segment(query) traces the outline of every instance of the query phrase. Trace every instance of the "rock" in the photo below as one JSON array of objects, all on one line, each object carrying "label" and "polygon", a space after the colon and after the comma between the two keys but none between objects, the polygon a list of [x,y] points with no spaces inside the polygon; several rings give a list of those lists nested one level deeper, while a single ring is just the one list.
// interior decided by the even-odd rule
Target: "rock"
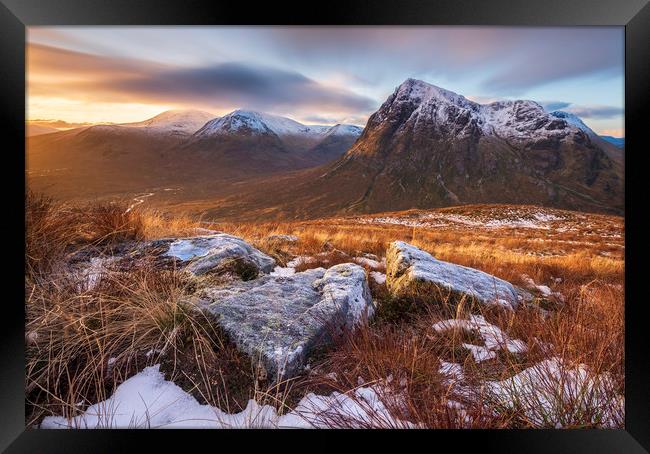
[{"label": "rock", "polygon": [[339,335],[372,316],[374,309],[364,269],[355,264],[347,263],[334,266],[326,270],[322,268],[312,269],[286,277],[276,276],[264,276],[253,281],[233,283],[225,287],[206,288],[198,304],[217,317],[218,323],[241,350],[248,354],[264,368],[269,379],[276,380],[292,376],[303,367],[309,354],[316,347],[332,340],[332,335]]},{"label": "rock", "polygon": [[186,270],[196,275],[201,275],[215,269],[227,261],[237,260],[256,267],[260,272],[269,273],[275,268],[275,260],[247,243],[243,239],[227,234],[214,234],[216,235],[200,236],[176,240],[171,243],[165,255],[175,257],[183,261],[192,261],[187,265]]},{"label": "rock", "polygon": [[467,296],[482,304],[505,306],[513,309],[517,307],[519,303],[518,293],[512,284],[487,273],[475,269],[446,262],[436,259],[430,254],[404,242],[394,241],[390,246],[387,252],[387,287],[394,295],[403,295],[420,296],[422,291],[428,288],[435,288],[460,296]]}]

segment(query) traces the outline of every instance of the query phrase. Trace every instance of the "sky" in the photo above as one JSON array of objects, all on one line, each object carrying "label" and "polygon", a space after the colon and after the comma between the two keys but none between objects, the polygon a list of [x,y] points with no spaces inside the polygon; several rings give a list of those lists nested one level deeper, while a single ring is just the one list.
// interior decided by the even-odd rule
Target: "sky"
[{"label": "sky", "polygon": [[283,115],[308,124],[351,123],[361,125],[405,79],[412,77],[451,90],[479,103],[508,99],[531,99],[552,110],[572,111],[599,134],[624,137],[624,27],[266,27],[103,27],[29,27],[27,50],[27,118],[59,120],[71,123],[138,122],[169,109],[199,109],[219,116],[240,108]]}]

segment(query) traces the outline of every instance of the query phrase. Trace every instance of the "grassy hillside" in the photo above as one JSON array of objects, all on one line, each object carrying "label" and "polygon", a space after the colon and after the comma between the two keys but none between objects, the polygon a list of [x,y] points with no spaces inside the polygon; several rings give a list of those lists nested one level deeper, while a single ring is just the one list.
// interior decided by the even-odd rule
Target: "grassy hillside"
[{"label": "grassy hillside", "polygon": [[[37,424],[47,415],[75,416],[92,404],[106,399],[121,382],[149,365],[160,364],[165,375],[200,401],[230,412],[240,411],[251,398],[288,413],[306,393],[328,394],[335,391],[349,394],[361,385],[383,383],[388,390],[382,399],[391,415],[430,428],[599,427],[608,424],[623,427],[623,413],[604,415],[610,408],[586,386],[563,394],[565,377],[551,377],[535,385],[558,396],[563,405],[546,408],[529,395],[512,390],[507,405],[480,394],[483,384],[508,378],[553,356],[570,365],[585,364],[593,377],[606,377],[606,393],[611,402],[624,394],[624,235],[622,217],[554,210],[530,206],[476,206],[297,222],[253,223],[208,223],[179,214],[173,217],[138,206],[127,212],[128,205],[97,203],[82,205],[63,204],[32,194],[26,200],[26,263],[27,425]],[[84,254],[109,257],[126,242],[203,234],[207,228],[237,235],[273,257],[283,266],[301,256],[295,271],[350,261],[367,253],[382,258],[390,241],[403,240],[430,252],[437,258],[480,269],[522,286],[546,286],[557,296],[555,304],[511,310],[477,308],[465,301],[452,305],[450,301],[394,298],[372,274],[383,269],[366,265],[373,297],[378,303],[377,315],[370,324],[319,353],[305,373],[277,385],[266,382],[249,358],[239,352],[208,316],[192,308],[186,301],[205,282],[173,268],[160,267],[153,257],[141,257],[134,268],[101,273],[94,288],[88,288],[69,265]],[[490,360],[477,362],[466,345],[482,342],[468,330],[435,331],[431,326],[443,320],[464,318],[473,312],[527,346],[525,354],[501,352]],[[462,387],[454,386],[441,371],[441,361],[460,364]],[[359,422],[332,416],[331,426],[359,426]],[[268,237],[279,233],[298,236],[296,242],[283,242]],[[541,415],[532,419],[529,408],[537,408]]]}]

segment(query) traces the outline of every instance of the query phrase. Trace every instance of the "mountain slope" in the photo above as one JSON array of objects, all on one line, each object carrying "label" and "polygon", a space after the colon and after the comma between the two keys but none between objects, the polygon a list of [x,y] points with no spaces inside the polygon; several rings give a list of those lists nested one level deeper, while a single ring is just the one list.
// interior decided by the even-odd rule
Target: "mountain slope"
[{"label": "mountain slope", "polygon": [[[274,182],[261,183],[246,195],[237,197],[237,203],[261,210],[269,217],[318,217],[324,215],[374,212],[415,208],[428,208],[471,203],[524,203],[594,211],[620,212],[623,208],[623,166],[613,158],[583,130],[546,112],[539,104],[531,101],[505,101],[482,105],[451,92],[411,78],[402,84],[370,118],[361,136],[344,156],[334,163]],[[232,200],[220,200],[220,208],[211,212],[237,216],[236,209],[227,207]]]},{"label": "mountain slope", "polygon": [[145,121],[132,123],[126,123],[119,125],[122,126],[136,128],[141,128],[146,131],[165,134],[176,135],[189,135],[194,133],[215,117],[213,114],[203,111],[195,110],[169,110],[155,116]]},{"label": "mountain slope", "polygon": [[25,129],[27,138],[28,137],[52,133],[60,131],[53,127],[36,124],[31,124],[28,122]]},{"label": "mountain slope", "polygon": [[205,161],[219,162],[220,167],[229,168],[234,172],[250,172],[278,170],[293,170],[318,165],[339,157],[351,146],[361,133],[361,128],[349,125],[324,126],[316,125],[305,125],[291,119],[254,111],[236,110],[222,117],[213,119],[196,132],[182,147],[184,152]]},{"label": "mountain slope", "polygon": [[621,137],[616,137],[604,135],[605,136],[600,136],[602,139],[610,143],[619,148],[624,148],[625,146],[625,138]]},{"label": "mountain slope", "polygon": [[[340,157],[358,137],[362,129],[351,126],[307,126],[286,118],[256,112],[236,111],[225,116],[215,118],[207,112],[189,110],[183,111],[176,110],[164,112],[145,121],[115,125],[96,125],[27,138],[27,169],[30,187],[63,198],[89,198],[152,190],[157,187],[180,186],[193,189],[187,193],[216,194],[235,180],[245,180],[276,172],[303,169],[316,166]],[[326,152],[314,148],[322,142],[329,147]]]},{"label": "mountain slope", "polygon": [[605,151],[611,159],[622,164],[624,157],[623,146],[616,140],[624,140],[612,138],[614,141],[608,139],[607,136],[600,136],[590,128],[576,115],[568,112],[560,111],[555,111],[550,114],[557,118],[563,119],[569,124],[581,130],[587,134],[592,142]]}]

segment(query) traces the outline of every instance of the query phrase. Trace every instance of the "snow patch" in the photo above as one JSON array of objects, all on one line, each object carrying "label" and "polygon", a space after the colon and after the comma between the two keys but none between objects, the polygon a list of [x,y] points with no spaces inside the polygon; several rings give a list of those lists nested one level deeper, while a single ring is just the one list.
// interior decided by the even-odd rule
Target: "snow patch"
[{"label": "snow patch", "polygon": [[158,364],[147,368],[119,385],[110,398],[87,408],[83,414],[70,419],[58,416],[47,416],[39,426],[44,429],[71,428],[96,429],[101,428],[325,428],[339,425],[347,427],[405,428],[416,427],[411,423],[394,418],[384,404],[385,398],[377,385],[357,388],[351,395],[335,392],[328,396],[309,394],[302,399],[292,412],[280,416],[274,407],[267,405],[261,406],[251,399],[245,409],[238,413],[228,413],[209,405],[202,405],[192,396],[172,382],[165,380]]},{"label": "snow patch", "polygon": [[584,414],[586,409],[601,409],[593,417],[593,422],[608,427],[618,427],[620,418],[624,411],[624,396],[616,396],[612,399],[614,384],[610,375],[606,373],[595,377],[583,363],[571,369],[558,358],[551,358],[527,369],[505,380],[496,382],[487,382],[486,387],[489,398],[506,408],[516,408],[524,413],[529,421],[538,426],[547,426],[554,423],[556,428],[563,427],[563,418],[570,422],[571,414],[580,415]]},{"label": "snow patch", "polygon": [[440,334],[453,329],[460,329],[474,332],[480,336],[484,342],[484,347],[470,344],[463,344],[472,354],[476,362],[480,362],[486,360],[494,358],[498,350],[504,349],[511,353],[518,354],[527,352],[527,346],[523,341],[512,339],[498,327],[487,322],[483,316],[477,315],[471,315],[469,319],[453,319],[441,321],[433,325],[433,329]]},{"label": "snow patch", "polygon": [[376,271],[372,271],[368,274],[374,279],[377,284],[381,285],[386,283],[386,274]]}]

